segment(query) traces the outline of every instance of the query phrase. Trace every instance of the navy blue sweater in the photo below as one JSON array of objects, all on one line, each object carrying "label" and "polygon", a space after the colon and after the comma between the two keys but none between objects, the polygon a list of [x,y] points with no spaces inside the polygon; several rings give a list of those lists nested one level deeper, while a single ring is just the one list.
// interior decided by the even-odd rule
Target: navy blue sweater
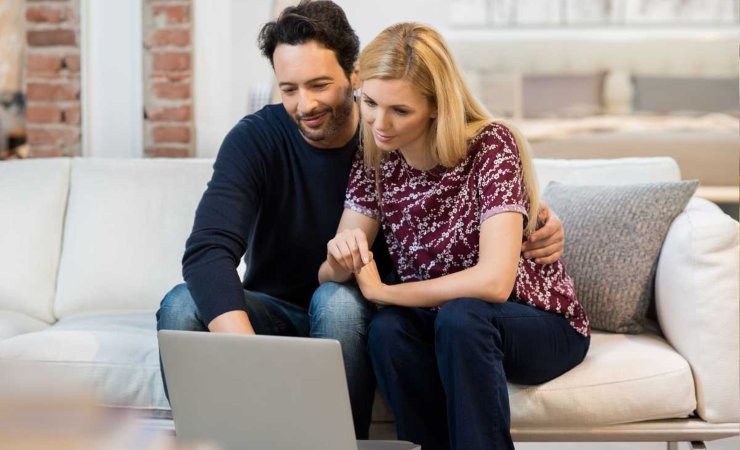
[{"label": "navy blue sweater", "polygon": [[[214,165],[214,173],[196,211],[194,224],[183,258],[183,276],[206,324],[219,315],[232,310],[245,310],[243,289],[262,292],[306,308],[318,284],[317,276],[319,267],[326,257],[326,244],[335,234],[342,211],[348,177],[353,157],[358,145],[358,132],[344,147],[333,149],[316,148],[307,143],[281,104],[267,106],[258,112],[245,117],[232,129],[223,142]],[[243,254],[248,268],[243,281],[239,280],[236,268]],[[382,244],[374,249],[387,270],[387,254]]]}]

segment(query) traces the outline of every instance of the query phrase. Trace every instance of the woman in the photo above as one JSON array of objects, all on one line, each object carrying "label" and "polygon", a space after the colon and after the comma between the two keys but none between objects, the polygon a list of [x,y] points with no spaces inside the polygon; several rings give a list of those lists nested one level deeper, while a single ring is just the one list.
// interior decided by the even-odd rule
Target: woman
[{"label": "woman", "polygon": [[[319,272],[320,281],[348,281],[353,275],[367,300],[384,305],[370,323],[368,345],[378,382],[395,415],[399,438],[420,443],[424,449],[512,449],[506,381],[533,385],[557,377],[582,361],[589,347],[590,326],[584,311],[575,298],[573,283],[560,260],[544,265],[520,256],[521,242],[536,226],[538,194],[527,143],[512,126],[491,119],[471,95],[442,38],[432,28],[408,22],[386,29],[362,51],[358,65],[362,88],[363,152],[355,161],[348,186],[345,207],[337,236],[327,244],[328,255]],[[383,285],[369,249],[381,225],[402,284]]]}]

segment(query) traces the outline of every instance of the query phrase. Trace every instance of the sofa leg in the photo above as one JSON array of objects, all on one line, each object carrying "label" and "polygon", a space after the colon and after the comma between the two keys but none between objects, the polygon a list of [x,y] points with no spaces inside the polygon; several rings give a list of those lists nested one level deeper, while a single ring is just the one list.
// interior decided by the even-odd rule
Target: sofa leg
[{"label": "sofa leg", "polygon": [[678,450],[678,442],[667,442],[667,446],[666,449],[669,450]]},{"label": "sofa leg", "polygon": [[703,441],[692,441],[691,444],[691,449],[694,450],[706,450],[706,447]]}]

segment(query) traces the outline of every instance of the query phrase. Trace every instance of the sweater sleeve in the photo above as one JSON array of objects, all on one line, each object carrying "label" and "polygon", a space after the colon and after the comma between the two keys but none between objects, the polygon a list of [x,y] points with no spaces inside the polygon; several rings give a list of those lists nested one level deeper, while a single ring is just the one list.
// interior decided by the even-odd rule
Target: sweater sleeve
[{"label": "sweater sleeve", "polygon": [[183,276],[201,315],[201,319],[207,324],[221,314],[235,310],[246,310],[242,284],[237,272],[238,263],[246,250],[250,233],[254,225],[267,171],[264,155],[265,140],[252,123],[243,121],[236,125],[223,141],[214,165],[213,175],[195,213],[194,225],[183,256]]}]

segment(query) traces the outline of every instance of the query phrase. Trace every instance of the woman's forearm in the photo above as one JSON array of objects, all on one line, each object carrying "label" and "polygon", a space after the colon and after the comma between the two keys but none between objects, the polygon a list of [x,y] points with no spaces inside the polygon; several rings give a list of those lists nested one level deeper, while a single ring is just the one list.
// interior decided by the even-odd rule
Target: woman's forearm
[{"label": "woman's forearm", "polygon": [[471,268],[452,274],[429,280],[410,282],[393,285],[383,285],[377,292],[375,300],[382,304],[389,304],[412,307],[432,307],[439,306],[452,299],[467,297],[477,298],[488,302],[499,303],[507,300],[513,288],[513,279],[503,279],[506,277],[498,276],[488,268],[478,265]]}]

